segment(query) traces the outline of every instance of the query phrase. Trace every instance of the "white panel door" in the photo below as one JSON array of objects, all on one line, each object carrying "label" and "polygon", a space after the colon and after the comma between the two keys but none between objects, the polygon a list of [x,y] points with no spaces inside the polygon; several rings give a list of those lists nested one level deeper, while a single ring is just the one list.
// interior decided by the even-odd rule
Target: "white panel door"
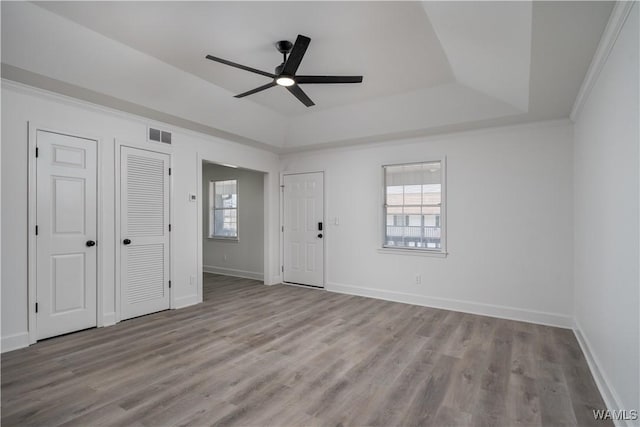
[{"label": "white panel door", "polygon": [[324,287],[324,220],[323,215],[324,207],[323,172],[284,175],[284,216],[283,220],[284,248],[284,269],[283,273],[285,282]]},{"label": "white panel door", "polygon": [[121,210],[120,254],[121,286],[121,320],[168,309],[170,305],[169,290],[169,192],[170,188],[169,171],[170,158],[168,154],[154,152],[128,147],[121,147],[121,188],[120,192]]},{"label": "white panel door", "polygon": [[97,225],[97,141],[42,131],[37,131],[36,140],[38,155],[36,162],[36,216],[37,220],[36,255],[36,293],[37,309],[36,320],[37,338],[42,339],[79,330],[97,326],[97,254],[96,247]]}]

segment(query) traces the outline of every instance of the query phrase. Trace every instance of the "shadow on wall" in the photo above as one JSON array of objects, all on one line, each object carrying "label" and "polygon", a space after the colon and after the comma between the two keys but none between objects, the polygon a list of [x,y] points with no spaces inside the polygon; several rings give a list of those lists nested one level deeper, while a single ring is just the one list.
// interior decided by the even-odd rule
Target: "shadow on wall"
[{"label": "shadow on wall", "polygon": [[263,280],[264,274],[264,173],[246,169],[228,167],[204,161],[202,166],[203,192],[203,271],[205,272]]}]

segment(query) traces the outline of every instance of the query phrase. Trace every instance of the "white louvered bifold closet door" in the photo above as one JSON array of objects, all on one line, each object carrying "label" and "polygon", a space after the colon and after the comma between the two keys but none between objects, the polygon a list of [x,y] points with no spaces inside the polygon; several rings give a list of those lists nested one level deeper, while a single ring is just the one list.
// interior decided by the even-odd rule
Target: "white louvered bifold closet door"
[{"label": "white louvered bifold closet door", "polygon": [[121,320],[168,309],[170,305],[169,290],[169,188],[170,184],[169,169],[170,155],[127,147],[121,147],[121,285]]}]

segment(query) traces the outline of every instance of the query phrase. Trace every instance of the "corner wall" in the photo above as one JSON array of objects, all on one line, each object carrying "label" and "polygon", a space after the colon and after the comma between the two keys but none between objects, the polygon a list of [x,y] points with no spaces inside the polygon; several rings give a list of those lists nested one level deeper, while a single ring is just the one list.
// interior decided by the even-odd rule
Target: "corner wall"
[{"label": "corner wall", "polygon": [[[295,154],[283,156],[281,169],[285,172],[325,171],[326,277],[328,290],[566,327],[572,327],[573,285],[573,262],[572,127],[568,120],[493,129],[373,145]],[[446,258],[380,253],[382,228],[382,165],[422,161],[447,156],[447,247],[449,254]],[[422,276],[421,284],[415,284],[418,273]]]},{"label": "corner wall", "polygon": [[575,310],[576,332],[609,409],[640,410],[640,348],[639,289],[640,232],[639,115],[639,6],[635,3],[605,63],[575,121],[575,176],[574,180],[575,240]]}]

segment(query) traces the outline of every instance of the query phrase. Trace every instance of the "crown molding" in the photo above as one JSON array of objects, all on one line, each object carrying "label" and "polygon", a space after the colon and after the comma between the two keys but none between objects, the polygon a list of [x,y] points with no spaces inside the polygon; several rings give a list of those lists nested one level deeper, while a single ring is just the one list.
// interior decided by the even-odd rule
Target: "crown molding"
[{"label": "crown molding", "polygon": [[570,118],[573,122],[580,113],[590,94],[611,52],[629,14],[636,1],[617,1],[612,11],[591,63],[588,69],[579,91],[570,114]]},{"label": "crown molding", "polygon": [[466,125],[462,128],[444,127],[403,134],[386,135],[380,138],[374,137],[328,143],[323,143],[299,147],[291,147],[280,149],[279,154],[281,158],[309,155],[322,152],[346,151],[382,147],[393,145],[394,147],[419,143],[434,142],[455,138],[480,136],[494,133],[532,129],[541,129],[574,125],[568,117],[564,118],[545,120],[532,118],[525,115],[513,116],[513,120],[490,120],[471,123]]},{"label": "crown molding", "polygon": [[170,114],[104,94],[69,83],[58,80],[7,64],[2,62],[0,79],[4,87],[48,99],[53,99],[68,105],[78,106],[120,117],[137,120],[147,124],[152,124],[165,127],[169,126],[186,133],[190,133],[194,135],[211,137],[222,140],[277,154],[281,149],[268,143],[259,141]]}]

